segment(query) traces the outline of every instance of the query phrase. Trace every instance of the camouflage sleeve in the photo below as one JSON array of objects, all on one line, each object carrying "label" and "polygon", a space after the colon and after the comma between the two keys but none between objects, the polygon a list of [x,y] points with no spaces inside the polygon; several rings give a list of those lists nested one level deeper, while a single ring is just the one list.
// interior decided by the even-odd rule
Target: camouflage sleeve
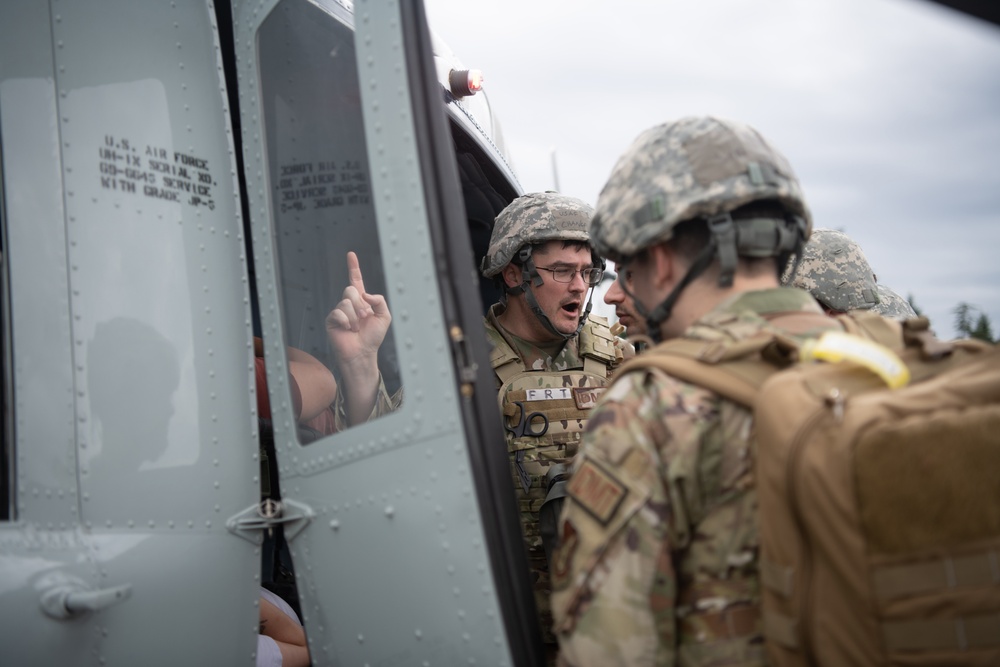
[{"label": "camouflage sleeve", "polygon": [[[380,374],[375,403],[367,421],[371,421],[397,410],[401,406],[403,391],[401,387],[390,396]],[[342,391],[338,393],[334,403],[335,425],[335,432],[341,432],[349,427],[346,414],[346,406]]]},{"label": "camouflage sleeve", "polygon": [[[561,545],[553,561],[553,610],[560,647],[561,666],[665,664],[674,663],[676,580],[671,550],[686,540],[684,509],[665,484],[667,462],[661,459],[662,444],[669,436],[660,417],[664,408],[656,391],[645,380],[647,373],[634,373],[612,386],[589,421],[568,487],[569,495],[560,522]],[[677,416],[687,420],[697,419],[690,413]]]},{"label": "camouflage sleeve", "polygon": [[761,665],[765,662],[759,624],[759,589],[757,563],[756,494],[753,489],[752,416],[746,407],[721,399],[710,391],[676,380],[657,370],[631,372],[608,390],[588,423],[567,489],[569,495],[560,522],[561,546],[552,561],[553,612],[563,666],[710,664]]}]

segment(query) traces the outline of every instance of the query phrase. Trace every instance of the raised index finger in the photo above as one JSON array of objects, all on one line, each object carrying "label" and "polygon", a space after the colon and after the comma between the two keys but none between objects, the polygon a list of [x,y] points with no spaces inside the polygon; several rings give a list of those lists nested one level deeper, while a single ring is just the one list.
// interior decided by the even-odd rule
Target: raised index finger
[{"label": "raised index finger", "polygon": [[363,281],[363,277],[358,258],[355,252],[349,251],[347,254],[347,267],[349,280],[349,284],[357,289],[360,294],[366,294]]}]

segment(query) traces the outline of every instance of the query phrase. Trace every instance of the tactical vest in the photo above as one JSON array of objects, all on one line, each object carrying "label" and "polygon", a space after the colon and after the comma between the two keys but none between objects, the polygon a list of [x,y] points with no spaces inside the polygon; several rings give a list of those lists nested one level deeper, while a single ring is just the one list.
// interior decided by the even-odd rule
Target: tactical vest
[{"label": "tactical vest", "polygon": [[554,464],[568,464],[576,454],[589,415],[610,381],[612,370],[622,359],[622,353],[615,345],[615,339],[604,319],[589,318],[579,333],[578,353],[584,367],[564,370],[531,370],[509,345],[497,345],[491,353],[491,365],[499,381],[498,401],[502,416],[523,531],[536,590],[536,600],[543,618],[543,631],[547,641],[555,642],[547,617],[549,584],[547,559],[539,527],[539,513],[547,495],[547,473]]}]

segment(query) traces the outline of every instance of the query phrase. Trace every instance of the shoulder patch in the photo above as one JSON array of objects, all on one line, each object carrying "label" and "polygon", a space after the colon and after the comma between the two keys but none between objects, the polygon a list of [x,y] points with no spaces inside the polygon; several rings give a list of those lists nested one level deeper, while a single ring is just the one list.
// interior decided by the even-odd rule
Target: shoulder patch
[{"label": "shoulder patch", "polygon": [[627,494],[627,487],[612,474],[600,465],[590,459],[585,459],[581,466],[572,476],[567,487],[568,493],[585,511],[596,519],[601,525],[606,526],[614,516]]}]

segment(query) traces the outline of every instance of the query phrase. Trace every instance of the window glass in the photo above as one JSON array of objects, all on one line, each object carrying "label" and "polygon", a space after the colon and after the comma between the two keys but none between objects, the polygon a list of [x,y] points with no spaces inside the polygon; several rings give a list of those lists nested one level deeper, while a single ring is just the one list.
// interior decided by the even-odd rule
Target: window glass
[{"label": "window glass", "polygon": [[[314,406],[316,394],[295,373],[294,363],[300,351],[312,356],[335,375],[339,397],[331,408],[307,424],[319,434],[300,428],[300,439],[304,442],[348,426],[343,419],[332,421],[337,404],[349,404],[353,388],[347,362],[355,344],[369,345],[380,337],[365,328],[355,336],[340,335],[338,348],[328,333],[327,318],[342,300],[350,283],[348,252],[356,254],[365,292],[371,295],[386,295],[384,264],[372,201],[351,17],[335,4],[316,4],[300,0],[286,0],[278,4],[263,23],[258,34],[258,50],[268,170],[281,297],[281,306],[290,370],[300,395],[292,387],[292,400],[304,410]],[[402,393],[393,329],[390,325],[378,351],[378,365],[384,390],[371,416],[377,417],[398,406]],[[340,309],[346,317],[350,309]]]}]

